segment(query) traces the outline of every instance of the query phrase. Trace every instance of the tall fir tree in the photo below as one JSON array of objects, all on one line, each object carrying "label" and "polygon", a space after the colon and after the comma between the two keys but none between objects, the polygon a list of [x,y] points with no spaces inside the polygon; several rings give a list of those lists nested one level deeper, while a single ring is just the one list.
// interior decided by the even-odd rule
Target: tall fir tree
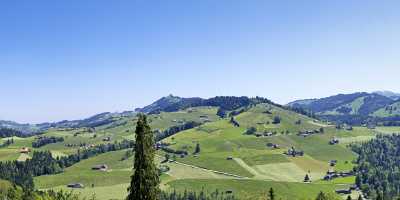
[{"label": "tall fir tree", "polygon": [[352,200],[351,196],[349,195],[348,195],[346,200]]},{"label": "tall fir tree", "polygon": [[156,166],[154,162],[155,150],[154,146],[155,144],[154,136],[149,125],[147,121],[147,117],[143,114],[139,114],[136,128],[135,133],[136,142],[135,146],[134,173],[131,177],[131,184],[128,190],[129,194],[126,199],[129,200],[155,200],[159,199],[160,190],[159,187],[159,179],[158,172]]},{"label": "tall fir tree", "polygon": [[268,197],[270,197],[267,199],[271,200],[275,200],[275,196],[273,188],[271,187],[269,191]]}]

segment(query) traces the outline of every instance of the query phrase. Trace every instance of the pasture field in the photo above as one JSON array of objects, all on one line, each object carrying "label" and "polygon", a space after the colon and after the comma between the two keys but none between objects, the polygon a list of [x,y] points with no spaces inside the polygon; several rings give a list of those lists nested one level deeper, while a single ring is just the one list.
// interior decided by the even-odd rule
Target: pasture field
[{"label": "pasture field", "polygon": [[[234,117],[241,127],[236,127],[230,123],[230,118],[222,119],[216,115],[217,107],[205,107],[191,108],[176,112],[150,115],[149,120],[153,129],[165,130],[170,127],[189,121],[208,122],[198,127],[180,132],[163,140],[171,149],[188,151],[188,156],[182,157],[170,153],[170,158],[178,162],[163,162],[165,151],[157,151],[157,166],[163,165],[168,166],[169,170],[161,176],[161,189],[166,190],[202,190],[212,192],[218,189],[223,192],[228,190],[234,192],[235,196],[247,199],[262,199],[270,187],[274,188],[279,198],[286,199],[307,199],[315,196],[320,191],[332,192],[337,188],[342,188],[354,183],[354,177],[339,178],[332,181],[321,181],[329,168],[329,160],[337,160],[337,165],[333,168],[338,171],[350,171],[354,166],[353,162],[358,156],[348,148],[348,144],[367,141],[375,137],[377,133],[388,133],[400,131],[400,127],[378,127],[374,130],[363,127],[353,127],[353,130],[338,130],[332,126],[275,106],[261,103]],[[132,170],[133,158],[122,160],[127,149],[101,154],[82,161],[68,168],[62,174],[34,177],[35,186],[39,189],[68,189],[66,185],[70,183],[81,183],[86,186],[82,189],[73,189],[74,192],[80,193],[86,197],[96,196],[98,200],[122,199],[126,196]],[[93,132],[86,129],[50,129],[42,135],[47,136],[64,137],[64,142],[49,144],[39,148],[32,148],[32,142],[36,137],[20,138],[14,138],[15,143],[5,148],[0,148],[0,161],[22,159],[29,158],[33,154],[21,155],[18,150],[23,147],[28,147],[35,151],[50,150],[55,158],[75,153],[81,144],[100,144],[118,141],[125,139],[134,139],[135,117],[118,118],[112,124],[96,127]],[[258,132],[276,132],[276,135],[259,137],[244,134],[249,127],[256,127]],[[324,133],[311,135],[306,137],[298,136],[298,131],[315,130],[324,129]],[[304,151],[304,156],[290,156],[283,154],[293,147],[297,150]],[[105,164],[110,168],[105,172],[92,170],[91,166]],[[333,138],[339,139],[339,144],[330,146],[329,141]],[[312,183],[302,183],[306,174],[311,177]],[[275,116],[279,116],[282,121],[278,124],[272,123]],[[196,143],[200,145],[200,154],[194,155]],[[275,144],[280,147],[274,149],[266,144]],[[112,141],[103,141],[105,137],[110,137]],[[244,178],[233,177],[227,174],[237,175]],[[70,148],[65,144],[76,144]],[[216,173],[212,171],[218,171],[223,173]]]},{"label": "pasture field", "polygon": [[177,180],[169,183],[170,189],[180,191],[188,190],[203,191],[210,193],[218,190],[221,192],[232,191],[235,196],[243,199],[250,200],[265,199],[268,191],[273,186],[277,199],[288,200],[305,200],[314,199],[319,192],[322,191],[329,193],[335,190],[336,186],[332,184],[312,184],[302,183],[280,182],[273,181],[251,180],[235,180],[213,179],[187,179],[185,180]]}]

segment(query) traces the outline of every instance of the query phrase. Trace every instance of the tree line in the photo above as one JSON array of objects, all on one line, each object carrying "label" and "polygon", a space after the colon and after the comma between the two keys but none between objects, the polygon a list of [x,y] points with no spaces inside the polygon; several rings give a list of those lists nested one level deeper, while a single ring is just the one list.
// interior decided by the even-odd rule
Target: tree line
[{"label": "tree line", "polygon": [[58,137],[53,136],[49,137],[41,137],[38,139],[32,142],[32,147],[37,148],[41,147],[45,145],[53,143],[62,142],[64,141],[64,138],[62,137]]},{"label": "tree line", "polygon": [[173,126],[161,132],[157,133],[155,139],[157,140],[155,141],[160,141],[179,132],[197,127],[201,125],[202,125],[202,123],[193,121],[188,121],[190,122],[185,122],[184,124]]},{"label": "tree line", "polygon": [[31,135],[32,134],[28,134],[21,132],[21,131],[9,128],[3,128],[5,127],[1,128],[0,129],[0,138],[13,137],[13,136],[22,137],[30,137]]},{"label": "tree line", "polygon": [[400,135],[394,135],[379,135],[374,139],[360,145],[352,145],[352,149],[359,155],[357,162],[358,165],[355,170],[357,171],[356,184],[366,195],[372,198],[395,199],[400,197]]}]

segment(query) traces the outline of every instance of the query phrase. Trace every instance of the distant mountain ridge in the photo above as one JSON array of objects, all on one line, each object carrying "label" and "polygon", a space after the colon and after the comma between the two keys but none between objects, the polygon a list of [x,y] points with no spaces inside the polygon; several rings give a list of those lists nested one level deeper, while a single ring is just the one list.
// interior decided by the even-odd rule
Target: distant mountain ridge
[{"label": "distant mountain ridge", "polygon": [[0,128],[7,128],[14,129],[26,134],[31,134],[39,132],[46,130],[50,128],[69,128],[92,127],[113,123],[117,117],[126,117],[135,115],[135,112],[131,111],[123,111],[125,112],[117,113],[106,112],[97,114],[88,118],[80,120],[65,120],[57,122],[49,122],[37,124],[23,124],[11,121],[0,120]]},{"label": "distant mountain ridge", "polygon": [[246,106],[253,104],[260,103],[267,103],[279,106],[282,106],[274,103],[268,99],[261,97],[256,97],[252,98],[244,96],[239,97],[231,96],[217,96],[212,98],[206,99],[201,98],[197,97],[185,98],[170,95],[160,99],[149,105],[142,108],[135,109],[136,112],[141,112],[151,114],[162,112],[172,112],[192,107],[207,106],[213,106],[218,107],[222,110],[230,111]]},{"label": "distant mountain ridge", "polygon": [[384,96],[385,96],[394,100],[400,100],[400,93],[396,93],[391,91],[384,90],[382,91],[376,91],[372,93],[378,94]]},{"label": "distant mountain ridge", "polygon": [[400,122],[400,100],[396,97],[396,93],[386,91],[382,92],[376,92],[370,93],[364,92],[360,92],[349,94],[340,94],[318,99],[313,99],[299,100],[292,102],[286,105],[295,108],[300,108],[311,111],[321,118],[333,121],[352,123],[352,122],[363,123],[373,120],[376,121],[394,121],[398,117]]}]

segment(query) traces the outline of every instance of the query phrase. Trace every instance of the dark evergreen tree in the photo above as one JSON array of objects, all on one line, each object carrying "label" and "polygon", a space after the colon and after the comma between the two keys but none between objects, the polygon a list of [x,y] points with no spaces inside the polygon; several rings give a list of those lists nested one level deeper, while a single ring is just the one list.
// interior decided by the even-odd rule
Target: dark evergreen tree
[{"label": "dark evergreen tree", "polygon": [[194,154],[196,154],[200,153],[200,145],[201,144],[197,143],[195,149]]},{"label": "dark evergreen tree", "polygon": [[362,196],[360,195],[359,194],[358,200],[363,200]]},{"label": "dark evergreen tree", "polygon": [[268,199],[271,200],[275,200],[275,196],[273,188],[271,187],[268,193]]},{"label": "dark evergreen tree", "polygon": [[307,173],[304,178],[304,182],[310,182],[311,181],[309,175]]},{"label": "dark evergreen tree", "polygon": [[159,181],[158,172],[156,167],[154,163],[155,149],[155,140],[153,134],[149,125],[147,121],[147,117],[143,114],[139,114],[139,119],[138,119],[135,133],[136,133],[135,157],[134,164],[134,173],[131,177],[131,184],[128,190],[129,193],[126,200],[155,200],[159,199],[160,190],[159,189]]},{"label": "dark evergreen tree", "polygon": [[316,200],[327,200],[327,199],[326,195],[322,192],[320,192],[317,197]]},{"label": "dark evergreen tree", "polygon": [[377,192],[377,195],[376,200],[383,200],[383,198],[381,192]]},{"label": "dark evergreen tree", "polygon": [[346,200],[352,200],[351,196],[349,195],[348,195]]}]

